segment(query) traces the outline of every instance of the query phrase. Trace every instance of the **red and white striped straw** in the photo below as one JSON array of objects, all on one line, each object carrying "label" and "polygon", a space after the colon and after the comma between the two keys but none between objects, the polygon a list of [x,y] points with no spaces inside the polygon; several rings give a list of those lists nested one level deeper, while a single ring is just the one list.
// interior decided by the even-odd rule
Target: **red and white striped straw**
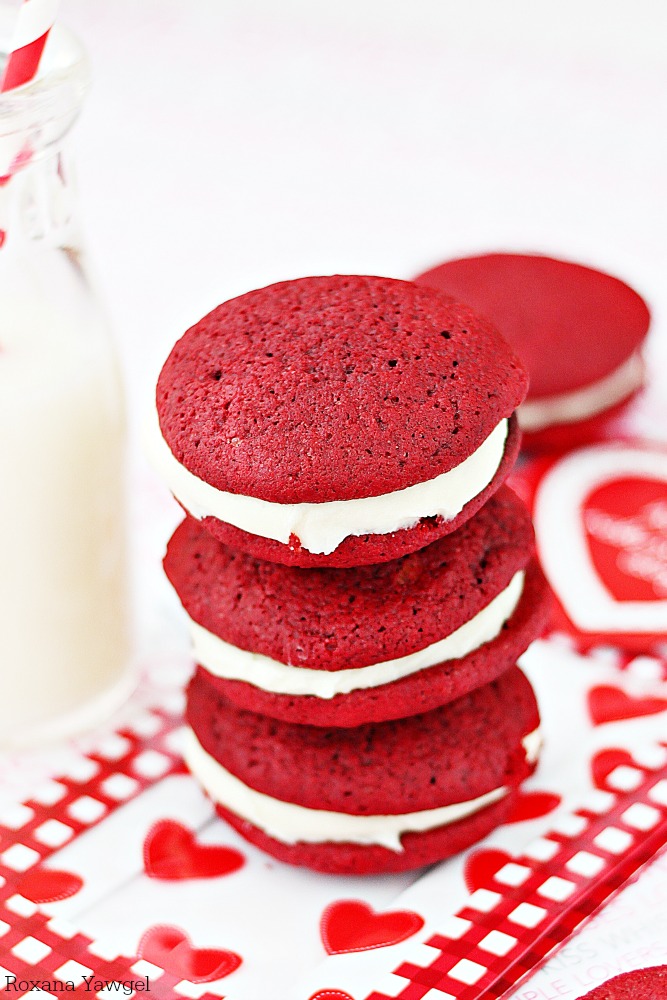
[{"label": "red and white striped straw", "polygon": [[8,92],[33,80],[36,75],[40,61],[48,36],[57,16],[60,0],[23,0],[19,9],[13,38],[0,83],[0,92]]}]

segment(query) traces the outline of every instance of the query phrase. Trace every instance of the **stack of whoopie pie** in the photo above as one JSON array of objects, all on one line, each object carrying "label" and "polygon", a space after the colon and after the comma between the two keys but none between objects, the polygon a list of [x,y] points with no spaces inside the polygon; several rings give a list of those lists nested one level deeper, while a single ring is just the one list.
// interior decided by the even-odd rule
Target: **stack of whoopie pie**
[{"label": "stack of whoopie pie", "polygon": [[533,691],[515,661],[545,625],[548,589],[534,559],[531,520],[519,499],[504,484],[520,442],[515,412],[527,392],[526,375],[512,351],[492,326],[438,291],[401,281],[357,275],[298,279],[249,293],[221,305],[187,332],[173,349],[158,379],[154,458],[187,515],[169,543],[164,567],[190,619],[197,667],[188,692],[186,761],[221,813],[242,835],[282,860],[327,871],[360,873],[404,870],[440,860],[484,836],[509,814],[519,784],[533,769],[537,758],[539,717]]}]

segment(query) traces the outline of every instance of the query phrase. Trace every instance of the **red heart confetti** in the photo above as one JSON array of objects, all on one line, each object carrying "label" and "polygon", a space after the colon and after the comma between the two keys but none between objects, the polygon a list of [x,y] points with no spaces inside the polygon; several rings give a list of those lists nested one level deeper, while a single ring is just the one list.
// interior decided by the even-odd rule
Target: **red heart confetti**
[{"label": "red heart confetti", "polygon": [[228,976],[242,964],[242,958],[234,952],[222,949],[207,948],[199,949],[193,947],[189,938],[181,929],[172,926],[158,925],[148,929],[141,938],[137,951],[139,957],[176,976],[194,983],[210,982]]},{"label": "red heart confetti", "polygon": [[323,911],[320,926],[322,940],[329,955],[366,951],[399,943],[416,933],[424,924],[423,918],[413,911],[393,911],[379,914],[364,902],[357,900],[341,900],[331,904]]},{"label": "red heart confetti", "polygon": [[511,813],[504,823],[517,823],[545,816],[556,809],[560,804],[561,798],[558,794],[540,791],[525,791],[519,790],[516,796],[514,805]]},{"label": "red heart confetti", "polygon": [[667,572],[667,560],[664,554],[667,524],[665,520],[667,509],[667,496],[664,483],[651,479],[628,477],[616,479],[602,485],[587,497],[582,512],[591,560],[606,589],[616,601],[654,601],[665,596],[664,582]]},{"label": "red heart confetti", "polygon": [[36,904],[57,902],[75,895],[83,886],[83,880],[77,875],[66,871],[43,868],[36,868],[22,876],[17,886],[17,893]]},{"label": "red heart confetti", "polygon": [[610,722],[650,715],[657,714],[667,709],[667,699],[656,697],[639,698],[631,696],[619,688],[613,686],[601,685],[591,689],[588,696],[588,703],[589,713],[594,725],[599,725]]},{"label": "red heart confetti", "polygon": [[146,837],[143,850],[145,872],[152,878],[171,881],[175,880],[201,878],[212,878],[230,874],[243,866],[245,860],[242,853],[230,847],[214,845],[202,845],[197,843],[194,832],[173,820],[168,819],[159,821],[152,826]]},{"label": "red heart confetti", "polygon": [[530,508],[535,517],[537,545],[543,569],[555,595],[550,630],[572,635],[581,653],[597,645],[612,645],[627,651],[655,654],[667,633],[667,450],[637,440],[603,444],[574,450],[547,460],[528,461],[519,472],[524,491],[531,499]]},{"label": "red heart confetti", "polygon": [[488,885],[494,875],[506,864],[512,860],[511,856],[502,850],[492,849],[481,849],[471,853],[467,858],[464,867],[464,878],[467,889],[471,893],[480,888]]}]

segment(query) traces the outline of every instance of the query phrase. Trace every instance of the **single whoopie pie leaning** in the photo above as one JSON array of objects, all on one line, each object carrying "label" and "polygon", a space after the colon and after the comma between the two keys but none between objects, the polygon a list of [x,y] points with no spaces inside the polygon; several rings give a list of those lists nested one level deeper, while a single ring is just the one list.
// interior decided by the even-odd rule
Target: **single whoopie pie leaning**
[{"label": "single whoopie pie leaning", "polygon": [[357,566],[397,558],[451,532],[476,512],[505,479],[516,457],[519,441],[515,410],[525,395],[528,380],[520,363],[495,328],[468,309],[430,289],[391,279],[360,276],[309,277],[270,286],[225,302],[189,330],[173,348],[158,379],[157,422],[151,444],[154,459],[181,505],[222,542],[267,560],[302,566]]},{"label": "single whoopie pie leaning", "polygon": [[644,367],[640,352],[650,324],[649,308],[637,292],[616,277],[576,263],[533,254],[495,253],[448,261],[420,275],[415,281],[461,299],[496,325],[526,365],[531,386],[518,414],[526,445],[543,447],[568,447],[601,437],[604,428],[644,383]]},{"label": "single whoopie pie leaning", "polygon": [[202,674],[201,682],[242,707],[291,722],[328,726],[351,726],[405,716],[434,708],[494,679],[510,667],[545,626],[550,607],[547,585],[533,557],[534,538],[528,511],[513,491],[503,486],[480,511],[457,530],[421,550],[389,562],[356,568],[301,569],[268,562],[228,548],[190,517],[179,526],[170,541],[164,563],[167,574],[189,616],[195,656]]},{"label": "single whoopie pie leaning", "polygon": [[502,677],[443,707],[404,719],[346,729],[294,725],[242,710],[203,684],[200,675],[195,675],[188,692],[185,756],[187,765],[214,802],[218,812],[247,839],[283,861],[324,871],[357,874],[406,870],[439,861],[483,837],[506,818],[512,807],[518,784],[533,771],[539,748],[539,715],[531,686],[518,668],[512,667]]}]

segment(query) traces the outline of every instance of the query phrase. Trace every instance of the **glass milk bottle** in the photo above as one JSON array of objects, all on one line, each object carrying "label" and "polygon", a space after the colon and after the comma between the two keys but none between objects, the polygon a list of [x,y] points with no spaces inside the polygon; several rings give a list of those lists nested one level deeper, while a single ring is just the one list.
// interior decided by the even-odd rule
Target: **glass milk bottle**
[{"label": "glass milk bottle", "polygon": [[[122,396],[115,354],[89,278],[79,238],[71,163],[67,152],[68,134],[80,110],[89,77],[80,43],[58,26],[51,32],[35,81],[0,96],[0,704],[2,708],[0,744],[26,745],[91,726],[128,693],[130,682],[125,552],[124,441]],[[0,6],[0,41],[10,36],[13,11]]]}]

